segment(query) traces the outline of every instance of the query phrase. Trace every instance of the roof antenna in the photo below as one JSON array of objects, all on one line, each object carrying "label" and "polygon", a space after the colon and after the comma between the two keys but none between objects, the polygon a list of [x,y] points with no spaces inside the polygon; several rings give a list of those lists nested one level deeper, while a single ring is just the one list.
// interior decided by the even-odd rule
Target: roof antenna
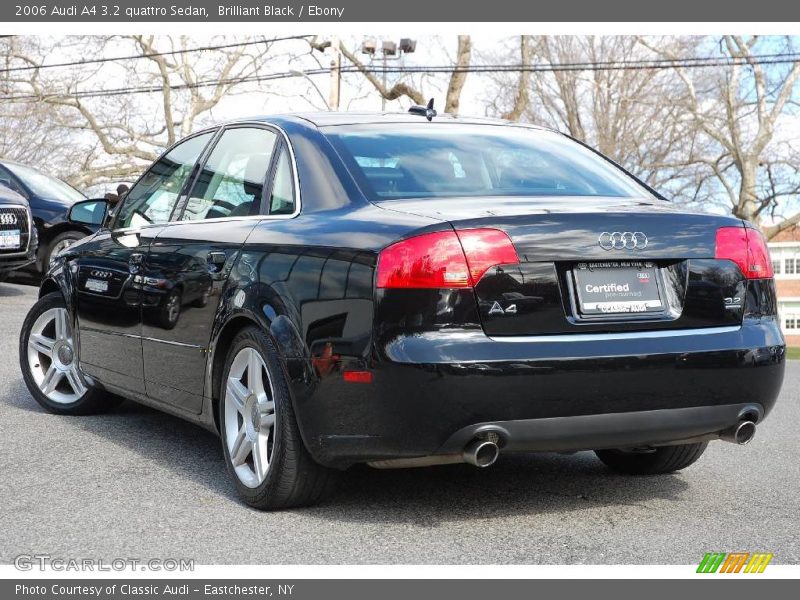
[{"label": "roof antenna", "polygon": [[431,98],[428,103],[426,107],[418,105],[414,105],[409,108],[408,112],[416,115],[425,116],[429,122],[436,116],[437,116],[437,112],[434,108],[434,100],[435,99]]}]

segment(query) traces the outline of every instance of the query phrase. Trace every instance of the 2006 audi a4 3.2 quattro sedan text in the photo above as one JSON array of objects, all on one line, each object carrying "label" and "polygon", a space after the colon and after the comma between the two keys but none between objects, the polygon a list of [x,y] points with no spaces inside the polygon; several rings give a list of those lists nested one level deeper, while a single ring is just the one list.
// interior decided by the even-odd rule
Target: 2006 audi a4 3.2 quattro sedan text
[{"label": "2006 audi a4 3.2 quattro sedan text", "polygon": [[360,462],[385,469],[462,462],[485,468],[506,452],[593,450],[611,469],[636,475],[673,472],[697,461],[711,439],[746,443],[774,405],[783,377],[785,347],[777,319],[771,261],[760,231],[740,219],[681,211],[611,161],[560,133],[497,121],[413,114],[317,114],[250,119],[207,129],[177,143],[155,162],[112,210],[96,200],[75,204],[71,218],[103,227],[55,258],[21,334],[21,368],[33,398],[53,413],[72,415],[101,412],[127,397],[218,431],[232,480],[244,502],[265,509],[318,502],[341,469]]}]

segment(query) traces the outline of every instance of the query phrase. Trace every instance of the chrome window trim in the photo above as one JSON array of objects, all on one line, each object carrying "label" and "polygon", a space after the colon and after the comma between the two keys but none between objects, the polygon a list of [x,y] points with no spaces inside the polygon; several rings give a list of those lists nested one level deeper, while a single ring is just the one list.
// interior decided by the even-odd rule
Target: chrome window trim
[{"label": "chrome window trim", "polygon": [[[225,124],[224,129],[245,126],[253,126],[273,129],[281,135],[285,144],[289,151],[291,164],[293,172],[293,180],[295,191],[295,209],[292,214],[284,215],[249,215],[250,219],[254,217],[260,220],[283,220],[292,219],[296,217],[300,214],[302,206],[300,181],[295,152],[289,136],[282,127],[269,121],[243,121]],[[199,220],[195,222],[213,221],[217,219],[209,219],[207,220]]]},{"label": "chrome window trim", "polygon": [[[192,223],[209,223],[229,221],[252,220],[260,221],[267,220],[287,220],[296,218],[302,211],[302,197],[295,151],[288,135],[282,127],[271,122],[265,121],[242,121],[229,123],[201,130],[177,142],[170,149],[166,150],[162,156],[167,154],[171,149],[186,139],[212,131],[216,131],[219,136],[223,135],[226,130],[244,126],[273,129],[279,134],[288,149],[293,173],[293,180],[295,192],[295,209],[292,214],[282,215],[265,215],[261,214],[232,217],[220,217],[185,221],[181,220],[172,220],[162,223],[115,229],[111,230],[111,233],[134,234],[144,229],[169,226],[173,224]],[[151,164],[143,175],[150,170]]]},{"label": "chrome window trim", "polygon": [[295,152],[288,135],[282,127],[267,121],[242,121],[229,123],[222,126],[219,134],[220,138],[229,130],[245,127],[251,127],[274,130],[280,135],[289,152],[293,175],[293,180],[295,195],[295,209],[291,214],[283,215],[273,215],[265,214],[247,215],[235,217],[218,217],[207,219],[185,220],[172,220],[164,225],[188,223],[209,223],[229,221],[249,220],[253,219],[257,221],[270,220],[284,220],[293,219],[300,215],[302,206],[299,176]]},{"label": "chrome window trim", "polygon": [[[141,181],[144,176],[152,170],[153,166],[173,150],[183,143],[193,138],[206,134],[211,133],[212,135],[210,139],[196,160],[200,160],[211,143],[219,133],[222,128],[219,124],[201,129],[185,136],[168,147],[153,161],[147,167],[130,187],[131,190]],[[153,223],[122,228],[107,228],[112,233],[134,234],[144,229],[167,225],[173,221],[169,220],[162,223]],[[171,218],[180,202],[181,198],[179,194],[178,201],[170,214]],[[121,205],[113,207],[109,204],[109,210],[114,208],[118,211]],[[115,225],[119,214],[114,214],[114,223]],[[127,198],[127,192],[125,197],[123,203]]]},{"label": "chrome window trim", "polygon": [[5,257],[25,256],[30,249],[30,245],[33,234],[32,212],[28,206],[16,204],[0,204],[0,209],[11,208],[24,209],[28,218],[28,237],[25,249],[15,252],[5,253],[0,256]]},{"label": "chrome window trim", "polygon": [[668,329],[644,331],[632,331],[613,333],[587,333],[545,335],[511,336],[488,336],[492,341],[502,343],[561,343],[607,341],[637,339],[653,339],[734,333],[741,331],[741,325],[730,326],[683,329]]}]

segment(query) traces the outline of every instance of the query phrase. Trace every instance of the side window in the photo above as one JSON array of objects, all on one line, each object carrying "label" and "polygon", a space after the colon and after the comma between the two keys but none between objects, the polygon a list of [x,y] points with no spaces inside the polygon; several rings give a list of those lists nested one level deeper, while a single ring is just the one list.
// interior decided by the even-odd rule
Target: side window
[{"label": "side window", "polygon": [[296,205],[294,185],[290,157],[288,150],[284,144],[278,158],[270,200],[270,215],[285,215],[293,213]]},{"label": "side window", "polygon": [[182,190],[197,160],[213,135],[212,131],[191,138],[181,143],[156,162],[137,184],[127,193],[118,214],[115,227],[123,228],[168,222]]},{"label": "side window", "polygon": [[194,185],[186,204],[181,220],[193,220],[257,214],[263,196],[264,184],[277,138],[276,134],[266,129],[258,128],[234,128],[225,131],[215,146]]}]

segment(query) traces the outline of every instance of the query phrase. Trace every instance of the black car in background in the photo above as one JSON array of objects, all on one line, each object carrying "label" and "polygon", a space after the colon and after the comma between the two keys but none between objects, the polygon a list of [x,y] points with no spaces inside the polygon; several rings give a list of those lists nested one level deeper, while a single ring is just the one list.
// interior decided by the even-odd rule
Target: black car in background
[{"label": "black car in background", "polygon": [[486,468],[504,453],[593,450],[610,468],[629,474],[666,474],[693,464],[713,439],[746,444],[774,405],[782,383],[785,356],[768,250],[760,232],[739,218],[682,211],[598,153],[555,131],[489,120],[395,114],[324,113],[238,121],[199,132],[174,145],[139,179],[108,219],[103,201],[75,204],[72,219],[105,227],[59,254],[47,274],[20,336],[20,365],[30,393],[45,409],[58,414],[86,414],[108,409],[122,397],[153,406],[219,432],[226,464],[241,498],[260,509],[312,504],[324,495],[337,471],[359,462],[389,469],[463,462]]},{"label": "black car in background", "polygon": [[9,188],[27,199],[33,216],[33,220],[39,239],[39,246],[35,261],[27,268],[44,273],[52,257],[76,241],[97,230],[96,226],[75,222],[68,219],[69,210],[74,203],[86,200],[86,196],[65,182],[31,167],[13,161],[2,159],[0,163],[0,187]]},{"label": "black car in background", "polygon": [[5,187],[0,186],[0,282],[4,281],[12,271],[28,266],[35,261],[38,240],[36,234],[36,230],[32,225],[32,218],[28,204],[24,197]]}]

